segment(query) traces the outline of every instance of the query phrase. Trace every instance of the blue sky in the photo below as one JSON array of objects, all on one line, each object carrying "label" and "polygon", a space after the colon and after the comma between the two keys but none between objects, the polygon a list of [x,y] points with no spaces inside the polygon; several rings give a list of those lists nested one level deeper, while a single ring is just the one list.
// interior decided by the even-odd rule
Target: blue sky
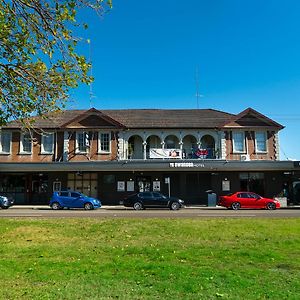
[{"label": "blue sky", "polygon": [[[199,69],[199,89],[202,96],[199,100],[199,108],[212,108],[237,114],[248,107],[253,108],[287,127],[280,133],[281,159],[300,159],[300,103],[299,99],[300,91],[300,0],[282,0],[194,0],[178,1],[165,0],[161,1],[113,0],[113,10],[100,19],[92,12],[83,12],[79,17],[90,25],[83,37],[91,39],[91,52],[87,43],[82,44],[80,51],[88,56],[90,51],[93,64],[93,74],[95,81],[92,86],[93,93],[92,106],[101,109],[152,108],[197,108],[195,73]],[[83,86],[72,92],[72,101],[68,108],[81,109],[90,108],[89,86]]]}]

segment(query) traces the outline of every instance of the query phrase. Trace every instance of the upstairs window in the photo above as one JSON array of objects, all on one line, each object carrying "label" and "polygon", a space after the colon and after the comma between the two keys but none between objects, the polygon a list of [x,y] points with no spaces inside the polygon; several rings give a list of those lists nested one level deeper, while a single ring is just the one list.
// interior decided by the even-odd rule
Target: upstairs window
[{"label": "upstairs window", "polygon": [[245,133],[243,132],[233,132],[232,138],[233,140],[233,152],[238,153],[245,153]]},{"label": "upstairs window", "polygon": [[77,132],[76,135],[76,153],[86,153],[90,145],[89,136],[88,132]]},{"label": "upstairs window", "polygon": [[28,133],[22,133],[21,135],[20,152],[22,154],[31,154],[32,152],[32,139],[30,134]]},{"label": "upstairs window", "polygon": [[102,153],[110,153],[111,151],[111,137],[110,133],[99,133],[99,152]]},{"label": "upstairs window", "polygon": [[256,132],[255,134],[256,148],[256,152],[267,152],[267,139],[266,132]]},{"label": "upstairs window", "polygon": [[11,132],[7,132],[4,131],[0,132],[0,153],[5,154],[9,154],[11,150]]},{"label": "upstairs window", "polygon": [[43,154],[53,154],[54,150],[54,133],[45,133],[42,135],[42,139],[41,152]]}]

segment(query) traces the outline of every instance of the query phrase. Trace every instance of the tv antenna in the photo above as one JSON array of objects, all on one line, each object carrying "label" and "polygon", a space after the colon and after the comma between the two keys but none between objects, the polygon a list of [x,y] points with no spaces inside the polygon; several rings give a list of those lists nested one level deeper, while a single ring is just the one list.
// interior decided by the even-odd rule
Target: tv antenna
[{"label": "tv antenna", "polygon": [[199,67],[197,64],[195,72],[195,78],[196,92],[197,108],[198,110],[199,108],[199,98],[204,96],[201,93],[200,95],[200,90],[199,85],[200,87],[199,78]]},{"label": "tv antenna", "polygon": [[[93,106],[93,98],[98,98],[94,95],[93,91],[93,87],[92,83],[93,82],[89,83],[89,108],[92,108]],[[89,44],[89,62],[91,65],[90,70],[90,74],[91,78],[93,76],[93,72],[92,57],[91,43],[90,39],[87,39],[87,43]]]}]

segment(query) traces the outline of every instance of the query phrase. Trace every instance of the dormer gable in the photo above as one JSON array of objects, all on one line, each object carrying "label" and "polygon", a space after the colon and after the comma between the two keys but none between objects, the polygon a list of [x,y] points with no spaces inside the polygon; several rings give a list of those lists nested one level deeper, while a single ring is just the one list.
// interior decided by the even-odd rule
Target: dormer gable
[{"label": "dormer gable", "polygon": [[117,121],[113,119],[99,110],[95,109],[96,108],[92,108],[88,110],[75,117],[67,122],[61,125],[61,128],[82,128],[86,129],[105,128],[110,129],[125,128],[125,126]]},{"label": "dormer gable", "polygon": [[263,115],[255,110],[251,108],[247,108],[247,109],[243,111],[231,119],[229,122],[226,123],[221,127],[226,128],[266,128],[278,131],[284,128],[282,125]]}]

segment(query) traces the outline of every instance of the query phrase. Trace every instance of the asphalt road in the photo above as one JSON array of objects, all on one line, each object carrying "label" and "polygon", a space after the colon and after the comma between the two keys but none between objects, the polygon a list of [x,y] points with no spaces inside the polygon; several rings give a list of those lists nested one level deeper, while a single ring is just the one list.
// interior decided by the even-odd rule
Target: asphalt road
[{"label": "asphalt road", "polygon": [[148,209],[141,211],[134,211],[133,209],[120,206],[110,207],[109,205],[96,210],[90,211],[86,211],[77,209],[63,210],[55,211],[45,206],[46,207],[19,207],[15,206],[5,210],[0,210],[0,218],[17,218],[21,217],[28,218],[216,218],[223,217],[228,218],[240,218],[244,217],[251,218],[288,218],[293,217],[300,218],[300,207],[288,208],[284,208],[273,211],[263,210],[242,210],[234,211],[223,208],[215,207],[217,208],[201,207],[190,207],[184,208],[178,211],[172,211],[165,209]]}]

